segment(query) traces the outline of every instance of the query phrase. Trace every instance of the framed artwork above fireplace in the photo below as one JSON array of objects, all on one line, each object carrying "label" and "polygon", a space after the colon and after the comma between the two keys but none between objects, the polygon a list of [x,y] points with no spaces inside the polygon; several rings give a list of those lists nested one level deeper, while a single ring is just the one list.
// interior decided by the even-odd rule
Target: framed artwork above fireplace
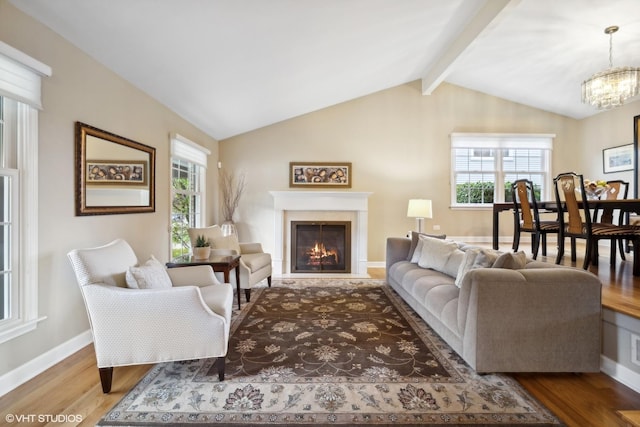
[{"label": "framed artwork above fireplace", "polygon": [[289,187],[309,187],[332,188],[351,188],[352,180],[352,167],[351,163],[313,162],[290,162],[289,167]]}]

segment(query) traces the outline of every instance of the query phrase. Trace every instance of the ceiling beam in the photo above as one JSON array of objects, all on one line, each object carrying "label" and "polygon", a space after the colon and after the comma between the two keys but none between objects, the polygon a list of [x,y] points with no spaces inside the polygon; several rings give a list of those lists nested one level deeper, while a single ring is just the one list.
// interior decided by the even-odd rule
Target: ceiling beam
[{"label": "ceiling beam", "polygon": [[500,15],[507,9],[513,7],[518,4],[522,0],[487,0],[484,4],[471,19],[468,23],[451,42],[451,43],[444,48],[439,57],[429,69],[422,78],[422,95],[430,95],[446,77],[458,59],[489,26]]}]

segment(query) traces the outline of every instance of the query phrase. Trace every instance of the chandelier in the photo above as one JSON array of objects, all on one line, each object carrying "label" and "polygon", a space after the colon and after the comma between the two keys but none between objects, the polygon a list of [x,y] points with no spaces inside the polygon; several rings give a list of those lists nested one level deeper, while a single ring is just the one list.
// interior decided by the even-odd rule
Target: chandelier
[{"label": "chandelier", "polygon": [[640,68],[636,67],[619,67],[613,68],[612,53],[612,40],[613,34],[619,30],[619,26],[610,26],[603,31],[609,35],[609,69],[595,74],[590,78],[582,83],[582,102],[586,104],[590,104],[600,109],[608,109],[622,105],[626,99],[638,95],[640,86]]}]

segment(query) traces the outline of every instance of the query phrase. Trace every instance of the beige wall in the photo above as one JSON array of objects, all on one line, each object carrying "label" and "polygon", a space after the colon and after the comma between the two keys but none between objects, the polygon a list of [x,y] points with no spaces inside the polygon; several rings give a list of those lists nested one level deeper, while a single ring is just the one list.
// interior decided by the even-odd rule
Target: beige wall
[{"label": "beige wall", "polygon": [[[242,200],[237,219],[242,239],[261,240],[268,251],[274,246],[272,200],[268,190],[288,190],[288,162],[293,161],[348,161],[353,163],[353,191],[372,191],[369,208],[369,243],[368,258],[370,262],[384,261],[385,237],[402,235],[415,227],[415,220],[406,217],[407,200],[411,198],[420,197],[433,199],[434,218],[425,222],[428,231],[436,224],[449,236],[486,239],[492,234],[492,216],[490,210],[450,210],[450,133],[455,132],[520,132],[556,134],[553,155],[553,174],[569,170],[579,171],[594,179],[602,176],[602,148],[631,141],[633,127],[631,121],[634,114],[640,114],[638,102],[622,109],[604,113],[584,122],[586,131],[582,130],[582,122],[562,116],[538,110],[452,85],[443,84],[430,96],[422,96],[419,82],[413,82],[279,123],[220,142],[220,158],[226,168],[247,174],[247,195]],[[509,241],[512,232],[510,214],[501,214],[501,234]],[[608,133],[607,127],[614,127],[616,132]]]},{"label": "beige wall", "polygon": [[[0,0],[0,40],[51,66],[53,76],[44,79],[42,88],[44,109],[39,116],[40,143],[39,148],[39,313],[46,318],[35,331],[0,345],[0,376],[86,331],[89,327],[83,302],[66,254],[72,248],[93,246],[105,243],[117,237],[124,237],[131,243],[138,256],[145,259],[152,253],[162,260],[167,260],[169,252],[169,133],[177,132],[205,146],[213,152],[212,165],[217,162],[217,142],[114,74],[49,30],[16,9],[4,0]],[[81,217],[76,217],[74,207],[74,121],[80,121],[156,148],[156,213]]]}]

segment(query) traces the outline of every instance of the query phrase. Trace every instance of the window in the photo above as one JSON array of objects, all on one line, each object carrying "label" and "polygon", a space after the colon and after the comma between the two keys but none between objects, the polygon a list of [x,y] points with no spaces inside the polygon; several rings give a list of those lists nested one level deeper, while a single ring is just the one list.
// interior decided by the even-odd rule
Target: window
[{"label": "window", "polygon": [[39,321],[37,292],[38,288],[38,218],[37,214],[38,198],[38,108],[41,108],[40,91],[41,77],[51,75],[50,68],[0,41],[0,344],[34,329]]},{"label": "window", "polygon": [[179,135],[173,135],[171,143],[172,150],[171,169],[172,194],[171,223],[171,258],[190,253],[191,247],[188,232],[188,228],[205,226],[204,219],[206,184],[206,173],[207,157],[210,151]]},{"label": "window", "polygon": [[554,135],[542,134],[469,134],[455,133],[451,135],[452,185],[451,203],[453,207],[487,206],[497,202],[512,202],[511,185],[514,181],[525,178],[532,181],[539,197],[548,200],[551,196],[551,152]]}]

